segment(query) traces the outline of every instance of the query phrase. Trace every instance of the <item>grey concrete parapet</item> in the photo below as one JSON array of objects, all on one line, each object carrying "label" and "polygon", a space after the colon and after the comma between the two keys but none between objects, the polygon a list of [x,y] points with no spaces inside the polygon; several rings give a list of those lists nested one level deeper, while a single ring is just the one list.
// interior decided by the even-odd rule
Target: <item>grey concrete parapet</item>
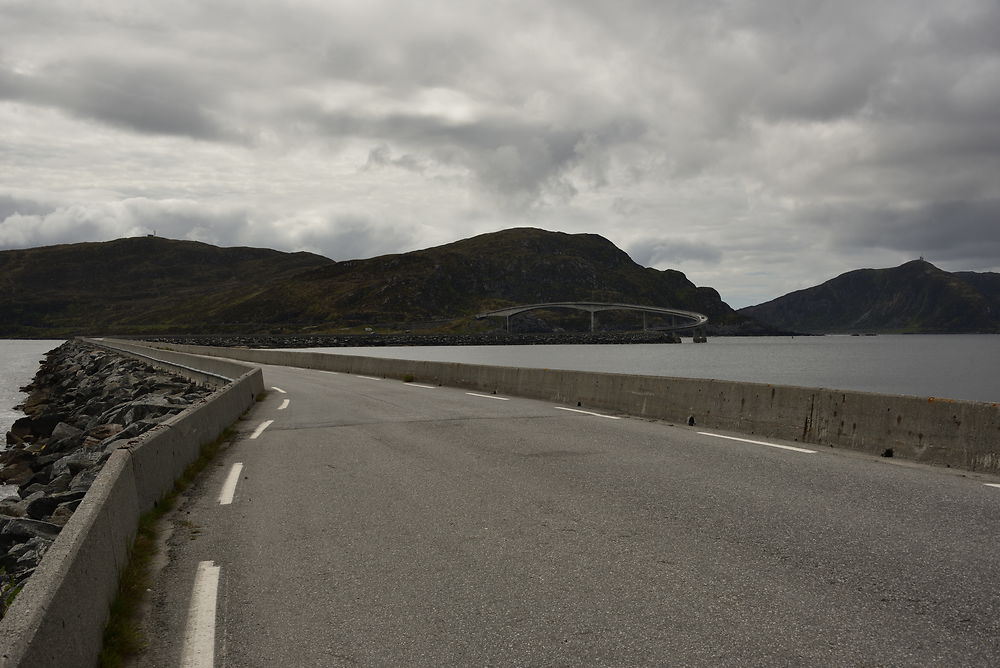
[{"label": "grey concrete parapet", "polygon": [[[110,606],[117,593],[120,573],[124,568],[137,530],[139,518],[168,493],[185,468],[198,457],[201,446],[214,440],[254,403],[263,386],[261,369],[241,364],[172,353],[171,361],[149,362],[176,373],[178,364],[189,368],[189,378],[205,372],[214,376],[229,374],[235,379],[202,401],[129,442],[128,446],[113,452],[83,500],[43,558],[39,566],[0,623],[0,667],[37,668],[93,667],[96,663]],[[94,341],[106,348],[118,350],[116,342]],[[139,346],[139,353],[150,351]]]},{"label": "grey concrete parapet", "polygon": [[729,381],[432,362],[310,352],[157,344],[158,348],[270,364],[397,378],[411,376],[418,381],[580,405],[682,424],[692,416],[697,425],[747,434],[880,454],[891,448],[894,456],[922,462],[1000,474],[1000,404],[921,397]]}]

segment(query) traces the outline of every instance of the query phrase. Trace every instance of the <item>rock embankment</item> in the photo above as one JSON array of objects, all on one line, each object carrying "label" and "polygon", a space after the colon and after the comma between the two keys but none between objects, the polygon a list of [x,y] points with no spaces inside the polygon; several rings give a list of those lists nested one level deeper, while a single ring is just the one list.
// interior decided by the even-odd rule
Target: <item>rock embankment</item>
[{"label": "rock embankment", "polygon": [[352,347],[405,346],[511,345],[669,343],[680,343],[680,338],[674,333],[649,330],[645,332],[546,333],[542,334],[492,333],[468,334],[404,334],[282,335],[198,335],[149,338],[145,340],[167,343],[230,347],[271,348]]},{"label": "rock embankment", "polygon": [[6,599],[33,573],[43,555],[82,500],[111,452],[210,394],[212,390],[154,368],[142,362],[71,340],[47,354],[32,383],[22,389],[30,394],[22,407],[27,416],[16,421],[6,436],[7,449],[0,452],[0,616],[5,610]]}]

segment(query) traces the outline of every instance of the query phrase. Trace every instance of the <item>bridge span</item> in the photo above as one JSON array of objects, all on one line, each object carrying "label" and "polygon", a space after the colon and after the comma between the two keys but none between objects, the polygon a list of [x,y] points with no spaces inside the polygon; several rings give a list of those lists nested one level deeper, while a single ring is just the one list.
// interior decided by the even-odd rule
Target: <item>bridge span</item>
[{"label": "bridge span", "polygon": [[[670,330],[692,329],[704,325],[709,320],[706,315],[691,311],[670,308],[616,303],[607,303],[581,301],[577,302],[560,302],[519,305],[477,314],[477,319],[483,319],[489,317],[505,317],[505,329],[510,332],[510,317],[527,311],[560,308],[572,309],[591,312],[590,331],[595,331],[596,320],[595,313],[612,310],[622,310],[639,312],[643,313],[643,330],[647,330],[646,315],[651,314],[671,317],[672,323],[669,327],[659,328]],[[677,323],[678,318],[682,319],[681,323]]]}]

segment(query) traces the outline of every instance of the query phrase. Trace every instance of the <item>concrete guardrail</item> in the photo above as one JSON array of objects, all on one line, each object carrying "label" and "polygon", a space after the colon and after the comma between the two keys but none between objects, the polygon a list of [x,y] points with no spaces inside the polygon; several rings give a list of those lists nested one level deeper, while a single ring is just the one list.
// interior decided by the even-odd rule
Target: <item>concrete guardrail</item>
[{"label": "concrete guardrail", "polygon": [[1000,473],[1000,404],[934,398],[715,380],[416,361],[311,352],[163,344],[146,344],[161,349],[237,359],[258,364],[270,364],[394,378],[413,377],[416,381],[553,401],[682,424],[693,418],[695,425],[745,434],[881,454],[890,448],[895,457],[983,472]]},{"label": "concrete guardrail", "polygon": [[148,348],[125,342],[86,340],[95,345],[142,357],[150,363],[196,381],[209,383],[219,388],[212,395],[133,440],[128,447],[117,450],[111,455],[81,503],[44,556],[40,564],[0,623],[0,667],[37,668],[94,667],[101,648],[103,631],[142,514],[152,509],[170,490],[185,468],[199,456],[201,446],[214,440],[254,403],[263,386],[261,369],[229,361],[169,353],[156,354]]}]

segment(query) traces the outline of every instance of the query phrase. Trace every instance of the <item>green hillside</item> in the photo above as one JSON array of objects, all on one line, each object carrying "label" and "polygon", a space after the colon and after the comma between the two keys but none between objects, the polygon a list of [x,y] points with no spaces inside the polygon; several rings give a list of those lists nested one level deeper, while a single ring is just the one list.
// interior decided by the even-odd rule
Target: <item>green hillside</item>
[{"label": "green hillside", "polygon": [[708,314],[717,327],[746,327],[747,319],[735,313],[712,288],[696,287],[681,272],[641,267],[602,236],[585,234],[574,235],[519,227],[428,249],[367,259],[336,262],[316,255],[249,248],[219,248],[203,243],[148,237],[0,252],[0,337],[114,333],[131,334],[229,331],[254,332],[278,329],[324,331],[360,325],[453,319],[465,324],[478,312],[512,304],[578,300],[632,303],[688,309]]},{"label": "green hillside", "polygon": [[894,333],[1000,333],[1000,274],[967,272],[953,273],[946,272],[923,260],[915,260],[890,269],[864,269],[846,273],[818,286],[794,292],[766,303],[741,309],[740,313],[775,327],[812,333],[846,333],[869,332]]}]

